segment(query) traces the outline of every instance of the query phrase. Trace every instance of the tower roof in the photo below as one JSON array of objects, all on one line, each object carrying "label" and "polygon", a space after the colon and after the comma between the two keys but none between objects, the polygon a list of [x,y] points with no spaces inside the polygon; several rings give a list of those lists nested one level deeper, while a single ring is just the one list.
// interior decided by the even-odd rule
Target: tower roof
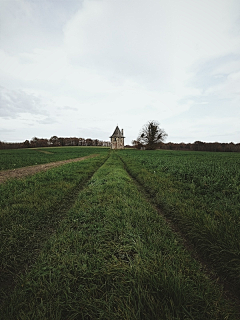
[{"label": "tower roof", "polygon": [[117,126],[114,131],[111,137],[109,138],[116,137],[124,138],[124,137],[121,131],[118,126]]}]

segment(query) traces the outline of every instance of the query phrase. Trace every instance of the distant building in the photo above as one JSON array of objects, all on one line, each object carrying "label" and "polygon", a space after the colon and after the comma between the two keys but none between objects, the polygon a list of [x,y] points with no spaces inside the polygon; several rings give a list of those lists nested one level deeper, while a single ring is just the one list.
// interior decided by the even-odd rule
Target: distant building
[{"label": "distant building", "polygon": [[124,149],[124,138],[125,138],[123,134],[123,129],[120,131],[119,127],[117,126],[114,132],[110,138],[111,138],[111,149]]}]

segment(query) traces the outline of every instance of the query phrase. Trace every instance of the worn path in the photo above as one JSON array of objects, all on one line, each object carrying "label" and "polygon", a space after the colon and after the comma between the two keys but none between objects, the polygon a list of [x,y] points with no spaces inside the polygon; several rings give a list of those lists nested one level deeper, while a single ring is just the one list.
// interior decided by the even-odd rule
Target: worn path
[{"label": "worn path", "polygon": [[22,178],[28,175],[32,175],[39,172],[44,171],[46,171],[51,168],[63,165],[68,163],[81,161],[90,158],[98,156],[98,154],[93,154],[93,155],[81,157],[79,158],[65,160],[54,162],[38,165],[30,166],[14,169],[0,171],[0,184],[11,178]]}]

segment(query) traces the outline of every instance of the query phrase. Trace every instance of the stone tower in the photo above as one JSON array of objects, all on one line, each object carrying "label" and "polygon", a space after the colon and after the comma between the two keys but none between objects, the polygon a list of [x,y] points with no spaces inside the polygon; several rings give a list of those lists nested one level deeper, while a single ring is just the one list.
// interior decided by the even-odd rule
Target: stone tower
[{"label": "stone tower", "polygon": [[124,139],[125,137],[123,135],[123,129],[120,131],[119,127],[117,126],[114,132],[110,138],[111,138],[111,149],[124,149]]}]

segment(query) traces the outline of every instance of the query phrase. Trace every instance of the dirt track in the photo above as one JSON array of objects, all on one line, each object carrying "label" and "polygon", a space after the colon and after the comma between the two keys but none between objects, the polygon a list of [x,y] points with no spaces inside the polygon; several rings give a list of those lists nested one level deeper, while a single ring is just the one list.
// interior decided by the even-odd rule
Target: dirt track
[{"label": "dirt track", "polygon": [[38,165],[31,166],[8,170],[0,171],[0,183],[2,183],[9,179],[14,178],[24,178],[25,176],[32,175],[39,172],[44,171],[46,171],[51,168],[63,165],[68,163],[81,161],[90,158],[95,157],[98,155],[96,154],[92,154],[94,155],[86,156],[82,157],[73,159],[65,160]]}]

